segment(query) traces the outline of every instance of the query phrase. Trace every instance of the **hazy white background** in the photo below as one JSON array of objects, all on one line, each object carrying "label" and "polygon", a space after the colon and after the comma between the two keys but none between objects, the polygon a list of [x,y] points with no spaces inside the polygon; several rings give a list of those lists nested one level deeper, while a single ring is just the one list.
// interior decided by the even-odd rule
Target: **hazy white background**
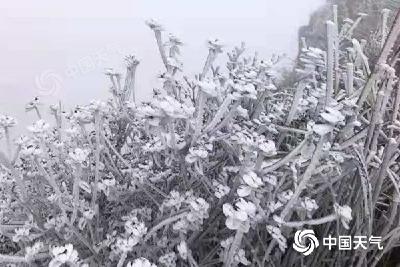
[{"label": "hazy white background", "polygon": [[116,1],[94,0],[66,0],[62,1],[44,0],[26,1],[16,0],[10,1],[0,0],[0,113],[16,116],[21,125],[26,125],[36,118],[33,114],[24,114],[24,104],[37,95],[43,95],[42,100],[46,103],[56,103],[61,99],[66,106],[85,103],[91,99],[106,98],[109,84],[104,75],[105,68],[110,67],[123,71],[123,57],[128,54],[135,54],[140,60],[137,76],[138,99],[145,99],[157,84],[156,75],[163,69],[153,34],[144,23],[145,19],[154,18],[162,23],[168,31],[180,37],[185,43],[182,53],[182,58],[185,68],[191,73],[199,72],[207,54],[205,42],[209,37],[216,37],[222,40],[227,50],[245,40],[250,51],[258,51],[261,57],[268,57],[273,53],[286,53],[290,56],[295,56],[297,47],[297,32],[299,27],[307,23],[309,14],[320,6],[324,0],[203,0],[199,1],[177,0],[122,0]]}]

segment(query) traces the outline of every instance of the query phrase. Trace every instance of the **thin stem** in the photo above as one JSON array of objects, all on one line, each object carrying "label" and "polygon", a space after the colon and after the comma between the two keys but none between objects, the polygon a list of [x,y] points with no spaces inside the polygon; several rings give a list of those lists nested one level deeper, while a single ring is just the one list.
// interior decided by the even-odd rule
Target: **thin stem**
[{"label": "thin stem", "polygon": [[152,235],[156,233],[159,229],[176,221],[187,216],[187,212],[183,212],[185,213],[178,214],[174,216],[168,218],[162,221],[156,225],[148,232],[144,238],[144,242],[145,242],[150,239]]},{"label": "thin stem", "polygon": [[117,267],[122,267],[127,257],[127,253],[128,252],[124,251],[120,258],[118,262]]},{"label": "thin stem", "polygon": [[101,119],[99,111],[98,110],[95,114],[95,123],[96,139],[95,160],[95,179],[94,183],[93,192],[91,203],[92,210],[94,211],[96,210],[95,206],[96,206],[98,190],[98,184],[100,177],[100,153],[101,145],[100,141],[101,129]]},{"label": "thin stem", "polygon": [[335,36],[334,38],[335,32],[335,24],[331,21],[327,21],[327,77],[326,90],[325,107],[327,106],[329,102],[333,95],[333,91],[334,85],[333,81],[334,71],[334,52]]},{"label": "thin stem", "polygon": [[296,221],[288,222],[284,222],[281,224],[287,227],[298,228],[304,227],[302,226],[306,225],[319,225],[323,224],[337,220],[337,216],[336,214],[332,214],[321,218],[304,221]]}]

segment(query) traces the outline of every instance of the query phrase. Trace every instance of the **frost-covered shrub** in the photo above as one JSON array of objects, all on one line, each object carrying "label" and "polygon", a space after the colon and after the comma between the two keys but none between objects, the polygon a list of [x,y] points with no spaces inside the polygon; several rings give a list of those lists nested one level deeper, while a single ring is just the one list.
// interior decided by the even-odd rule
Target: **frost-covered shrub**
[{"label": "frost-covered shrub", "polygon": [[[111,70],[107,72],[111,85],[111,98],[105,102],[95,101],[66,113],[58,105],[49,108],[55,119],[55,124],[42,120],[39,99],[32,101],[26,108],[36,112],[39,120],[28,127],[29,135],[11,141],[10,131],[17,121],[8,116],[0,116],[1,137],[6,141],[8,150],[0,155],[0,224],[1,240],[7,240],[13,248],[0,254],[0,261],[22,265],[57,266],[226,266],[248,265],[257,266],[317,266],[334,262],[340,265],[375,265],[396,246],[400,217],[398,212],[399,194],[399,112],[400,95],[394,70],[387,64],[393,42],[398,33],[398,20],[388,38],[378,65],[370,66],[359,41],[352,39],[351,28],[328,22],[327,51],[307,46],[305,41],[295,70],[300,78],[293,88],[278,88],[275,67],[277,59],[264,60],[246,56],[244,43],[229,53],[226,72],[215,66],[215,60],[224,49],[219,40],[208,40],[209,55],[199,75],[192,78],[185,76],[179,54],[182,42],[172,34],[167,42],[163,41],[163,27],[155,21],[148,21],[148,25],[154,33],[165,68],[162,88],[156,90],[151,101],[136,104],[134,90],[135,71],[140,62],[133,57],[127,57],[127,72],[122,86],[122,75]],[[296,230],[311,227],[319,236],[334,235],[373,235],[382,237],[383,250],[374,247],[361,251],[326,250],[321,245],[310,256],[303,257],[291,248]]]}]

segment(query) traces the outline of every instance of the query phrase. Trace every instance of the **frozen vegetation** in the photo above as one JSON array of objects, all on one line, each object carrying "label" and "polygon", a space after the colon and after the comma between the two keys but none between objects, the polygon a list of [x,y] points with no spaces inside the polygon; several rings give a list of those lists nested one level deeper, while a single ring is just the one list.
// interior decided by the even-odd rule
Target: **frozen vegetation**
[{"label": "frozen vegetation", "polygon": [[[0,115],[0,136],[7,149],[0,153],[0,266],[17,266],[128,266],[132,267],[215,266],[375,266],[389,259],[400,238],[400,149],[400,90],[395,68],[400,19],[396,18],[392,27],[388,18],[389,10],[383,11],[376,45],[380,47],[376,63],[372,64],[364,52],[366,42],[353,37],[366,14],[340,21],[335,5],[326,26],[325,49],[309,47],[304,38],[295,71],[280,76],[275,67],[280,58],[260,59],[247,51],[244,43],[229,52],[225,67],[216,66],[215,59],[229,49],[216,40],[207,41],[208,56],[196,77],[187,77],[179,58],[182,41],[173,35],[166,35],[162,26],[153,20],[146,23],[153,32],[165,69],[162,77],[163,87],[155,90],[151,102],[135,102],[135,70],[141,65],[133,55],[126,58],[127,69],[125,76],[110,70],[106,73],[110,81],[110,100],[95,101],[66,112],[59,103],[48,110],[36,98],[25,107],[28,112],[35,112],[38,120],[28,127],[30,135],[18,137],[12,135],[16,120],[7,115]],[[292,248],[295,232],[300,229],[312,229],[317,236],[361,235],[381,237],[382,249],[372,245],[360,250],[329,250],[321,245],[305,256]],[[41,114],[50,111],[55,122],[43,121]]]}]

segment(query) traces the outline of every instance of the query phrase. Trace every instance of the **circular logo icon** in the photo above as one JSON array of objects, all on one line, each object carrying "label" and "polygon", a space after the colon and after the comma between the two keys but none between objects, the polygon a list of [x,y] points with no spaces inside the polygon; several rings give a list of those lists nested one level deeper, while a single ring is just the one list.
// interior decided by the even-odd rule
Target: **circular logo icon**
[{"label": "circular logo icon", "polygon": [[57,73],[51,70],[47,70],[45,71],[44,71],[39,75],[35,77],[35,81],[38,92],[40,96],[51,96],[55,94],[60,90],[62,89],[63,80],[61,76]]},{"label": "circular logo icon", "polygon": [[309,230],[300,230],[296,231],[294,239],[293,247],[296,251],[301,253],[306,256],[310,255],[319,245],[319,242],[313,230],[307,229]]}]

